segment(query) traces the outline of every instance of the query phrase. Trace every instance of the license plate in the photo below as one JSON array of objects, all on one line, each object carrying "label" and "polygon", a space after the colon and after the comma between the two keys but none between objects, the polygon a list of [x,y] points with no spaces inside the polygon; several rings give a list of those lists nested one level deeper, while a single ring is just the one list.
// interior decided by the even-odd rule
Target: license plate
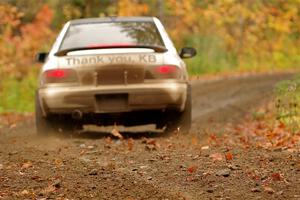
[{"label": "license plate", "polygon": [[120,112],[126,110],[128,107],[128,94],[105,94],[103,95],[96,95],[96,100],[98,109],[101,113],[103,111],[116,112]]}]

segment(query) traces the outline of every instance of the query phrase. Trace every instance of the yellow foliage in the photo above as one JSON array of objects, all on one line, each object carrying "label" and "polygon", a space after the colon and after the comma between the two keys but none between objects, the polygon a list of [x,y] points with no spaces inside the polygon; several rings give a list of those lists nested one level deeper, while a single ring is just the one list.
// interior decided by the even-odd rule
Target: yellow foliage
[{"label": "yellow foliage", "polygon": [[285,48],[287,35],[291,34],[295,27],[295,22],[299,21],[298,11],[299,13],[299,7],[295,6],[300,2],[297,0],[292,3],[287,1],[282,3],[281,7],[275,7],[272,5],[257,3],[253,4],[253,2],[249,0],[247,1],[229,0],[227,1],[220,1],[208,4],[207,8],[203,10],[202,17],[202,21],[200,25],[202,29],[206,26],[215,31],[213,32],[223,39],[228,50],[232,50],[236,52],[238,56],[255,53],[256,54],[260,54],[260,52],[271,53],[275,51],[279,51]]},{"label": "yellow foliage", "polygon": [[117,8],[118,6],[118,16],[139,16],[148,14],[149,10],[149,8],[147,4],[145,3],[140,3],[136,0],[119,0],[118,3]]},{"label": "yellow foliage", "polygon": [[74,19],[79,18],[83,15],[82,14],[78,7],[68,4],[67,4],[63,6],[63,10],[62,11],[66,19],[66,20],[70,20],[76,18]]},{"label": "yellow foliage", "polygon": [[176,43],[177,44],[181,44],[182,42],[182,38],[193,33],[198,32],[198,22],[199,18],[198,17],[200,11],[201,13],[201,8],[195,6],[197,1],[193,0],[188,0],[190,1],[182,0],[166,0],[166,5],[167,7],[170,11],[171,12],[169,17],[167,21],[168,25],[168,30],[171,36]]},{"label": "yellow foliage", "polygon": [[2,26],[6,26],[15,27],[19,25],[20,24],[20,20],[19,20],[23,15],[23,13],[17,11],[17,8],[13,6],[6,4],[0,4],[0,25]]},{"label": "yellow foliage", "polygon": [[50,27],[51,21],[52,23],[53,14],[52,10],[46,5],[42,6],[40,10],[36,15],[34,21],[31,23],[25,24],[21,24],[21,17],[24,15],[14,7],[8,4],[0,4],[0,14],[4,16],[0,16],[0,22],[1,26],[0,33],[0,77],[4,74],[8,76],[12,75],[20,78],[24,77],[27,73],[31,71],[30,65],[32,65],[35,53],[45,44],[45,41],[49,41],[54,35]]}]

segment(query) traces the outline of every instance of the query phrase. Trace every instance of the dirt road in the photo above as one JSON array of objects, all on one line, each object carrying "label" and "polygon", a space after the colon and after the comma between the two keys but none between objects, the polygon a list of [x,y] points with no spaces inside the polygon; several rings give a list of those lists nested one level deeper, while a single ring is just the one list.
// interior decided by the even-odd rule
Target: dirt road
[{"label": "dirt road", "polygon": [[[237,122],[252,112],[252,109],[269,100],[272,96],[274,86],[279,80],[290,78],[291,74],[270,74],[228,78],[223,78],[216,80],[196,80],[192,81],[193,95],[193,124],[192,133],[187,135],[177,134],[165,136],[161,133],[146,131],[137,133],[121,131],[125,139],[110,138],[109,133],[95,132],[87,132],[66,137],[60,137],[38,138],[35,133],[33,120],[24,121],[13,128],[0,128],[0,199],[125,199],[129,200],[138,199],[265,199],[300,199],[300,156],[297,152],[277,151],[270,151],[253,148],[243,149],[235,146],[230,147],[222,143],[215,147],[209,144],[207,139],[210,133],[221,134],[227,122]],[[233,153],[233,158],[230,162],[218,157],[229,151]],[[281,174],[277,181],[272,177],[275,172]]]}]

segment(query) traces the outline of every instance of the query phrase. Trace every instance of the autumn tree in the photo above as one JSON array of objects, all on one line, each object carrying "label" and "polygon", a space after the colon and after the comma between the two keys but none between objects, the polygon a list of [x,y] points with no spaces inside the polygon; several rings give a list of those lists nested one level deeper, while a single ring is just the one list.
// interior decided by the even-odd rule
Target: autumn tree
[{"label": "autumn tree", "polygon": [[1,31],[0,38],[0,74],[3,75],[3,74],[15,76],[21,78],[25,76],[31,69],[29,68],[32,64],[33,59],[36,52],[45,46],[50,47],[46,44],[48,44],[53,41],[50,39],[54,37],[53,32],[50,27],[52,21],[53,13],[51,9],[46,5],[42,6],[32,23],[22,24],[21,20],[24,15],[21,11],[20,13],[17,8],[8,4],[2,4],[0,7],[0,16]]},{"label": "autumn tree", "polygon": [[147,14],[149,12],[149,8],[147,4],[143,3],[138,2],[140,1],[134,0],[119,0],[117,6],[117,15],[120,16],[138,16]]}]

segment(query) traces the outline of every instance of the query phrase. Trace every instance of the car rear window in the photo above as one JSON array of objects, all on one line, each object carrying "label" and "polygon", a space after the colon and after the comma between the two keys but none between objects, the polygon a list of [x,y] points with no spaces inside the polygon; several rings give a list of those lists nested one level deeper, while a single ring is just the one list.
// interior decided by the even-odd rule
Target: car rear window
[{"label": "car rear window", "polygon": [[75,48],[88,47],[98,47],[105,46],[103,47],[112,46],[122,46],[131,45],[129,46],[149,45],[164,46],[160,35],[154,23],[152,22],[108,22],[103,23],[74,24],[70,26],[64,38],[60,47],[60,50]]}]

